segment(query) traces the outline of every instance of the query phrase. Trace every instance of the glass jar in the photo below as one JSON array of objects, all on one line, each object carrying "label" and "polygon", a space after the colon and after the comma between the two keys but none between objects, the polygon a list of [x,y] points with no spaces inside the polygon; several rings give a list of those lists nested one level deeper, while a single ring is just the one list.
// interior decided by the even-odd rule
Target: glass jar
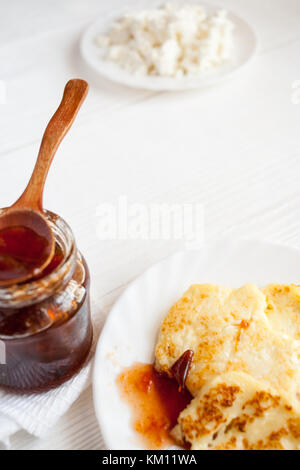
[{"label": "glass jar", "polygon": [[89,286],[90,281],[88,268],[84,259],[77,249],[71,229],[63,219],[48,210],[44,212],[52,228],[55,237],[56,247],[55,254],[50,264],[39,277],[24,283],[0,288],[0,386],[15,392],[41,392],[57,386],[69,379],[82,367],[90,350],[93,334],[90,313]]}]

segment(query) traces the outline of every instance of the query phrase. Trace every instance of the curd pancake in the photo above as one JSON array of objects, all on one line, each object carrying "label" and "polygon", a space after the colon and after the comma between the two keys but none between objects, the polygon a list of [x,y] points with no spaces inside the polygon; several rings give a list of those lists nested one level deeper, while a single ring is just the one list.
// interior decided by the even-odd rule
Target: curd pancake
[{"label": "curd pancake", "polygon": [[274,389],[267,387],[247,374],[235,372],[229,372],[215,378],[204,386],[202,390],[181,413],[178,419],[178,423],[171,433],[179,444],[188,445],[193,450],[227,450],[231,449],[242,450],[261,450],[266,449],[271,450],[300,449],[300,413],[290,405],[289,400],[283,395],[278,394]]},{"label": "curd pancake", "polygon": [[284,333],[297,340],[300,340],[300,286],[292,285],[287,285],[271,284],[261,290],[266,297],[266,314],[271,326],[278,331]]},{"label": "curd pancake", "polygon": [[233,289],[208,284],[206,285],[192,285],[179,301],[173,306],[165,318],[160,329],[156,351],[156,366],[157,370],[170,374],[170,369],[176,360],[187,350],[192,350],[194,354],[193,361],[185,384],[194,397],[208,381],[221,374],[232,371],[244,372],[273,387],[279,392],[283,391],[289,395],[291,401],[297,402],[297,393],[300,389],[300,348],[298,342],[271,328],[265,311],[267,306],[266,297],[254,284],[248,284],[238,289]]}]

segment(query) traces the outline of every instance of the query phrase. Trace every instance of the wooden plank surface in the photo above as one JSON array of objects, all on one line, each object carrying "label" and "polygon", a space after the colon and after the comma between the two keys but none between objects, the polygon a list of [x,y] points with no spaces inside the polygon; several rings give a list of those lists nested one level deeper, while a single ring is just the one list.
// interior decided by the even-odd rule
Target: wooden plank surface
[{"label": "wooden plank surface", "polygon": [[[259,38],[259,51],[252,63],[231,81],[205,90],[171,94],[132,90],[108,82],[95,76],[83,63],[79,54],[78,41],[85,27],[108,8],[117,10],[123,2],[119,0],[54,0],[15,2],[0,1],[0,78],[6,85],[6,101],[0,105],[0,197],[2,206],[10,204],[22,190],[31,171],[45,125],[59,102],[65,82],[71,77],[80,77],[89,81],[92,90],[75,124],[59,150],[47,181],[45,206],[64,216],[74,229],[79,246],[87,258],[92,274],[92,302],[94,319],[103,324],[111,304],[128,282],[153,263],[182,247],[182,242],[174,240],[101,240],[97,234],[98,208],[104,202],[116,205],[121,194],[133,203],[202,203],[205,211],[205,240],[225,235],[252,237],[300,245],[300,192],[299,185],[300,163],[300,104],[293,104],[293,83],[300,78],[300,0],[222,0],[223,5],[238,12],[255,27]],[[88,388],[46,439],[39,440],[20,432],[12,439],[13,448],[28,449],[101,449],[104,444],[94,415],[91,388]]]}]

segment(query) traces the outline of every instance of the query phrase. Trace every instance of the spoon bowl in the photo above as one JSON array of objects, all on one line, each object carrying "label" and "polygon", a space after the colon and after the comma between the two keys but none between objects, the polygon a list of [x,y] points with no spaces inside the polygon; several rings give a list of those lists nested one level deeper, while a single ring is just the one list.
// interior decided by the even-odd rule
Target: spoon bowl
[{"label": "spoon bowl", "polygon": [[48,264],[54,254],[55,245],[52,231],[46,219],[40,213],[27,209],[20,210],[16,209],[6,212],[0,219],[0,285],[2,286],[17,282],[20,283],[28,280],[28,277],[37,276]]}]

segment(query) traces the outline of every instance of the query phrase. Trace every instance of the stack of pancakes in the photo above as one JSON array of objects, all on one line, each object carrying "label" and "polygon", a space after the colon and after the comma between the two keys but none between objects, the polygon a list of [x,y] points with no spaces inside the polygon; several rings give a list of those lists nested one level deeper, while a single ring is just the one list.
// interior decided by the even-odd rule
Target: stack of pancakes
[{"label": "stack of pancakes", "polygon": [[172,432],[178,442],[187,444],[193,449],[300,449],[300,287],[293,285],[270,285],[261,289],[250,283],[238,289],[207,284],[191,286],[178,302],[173,306],[165,318],[160,329],[156,351],[156,369],[171,375],[170,368],[187,349],[195,352],[186,385],[194,398],[188,407],[179,416],[178,423]]}]

